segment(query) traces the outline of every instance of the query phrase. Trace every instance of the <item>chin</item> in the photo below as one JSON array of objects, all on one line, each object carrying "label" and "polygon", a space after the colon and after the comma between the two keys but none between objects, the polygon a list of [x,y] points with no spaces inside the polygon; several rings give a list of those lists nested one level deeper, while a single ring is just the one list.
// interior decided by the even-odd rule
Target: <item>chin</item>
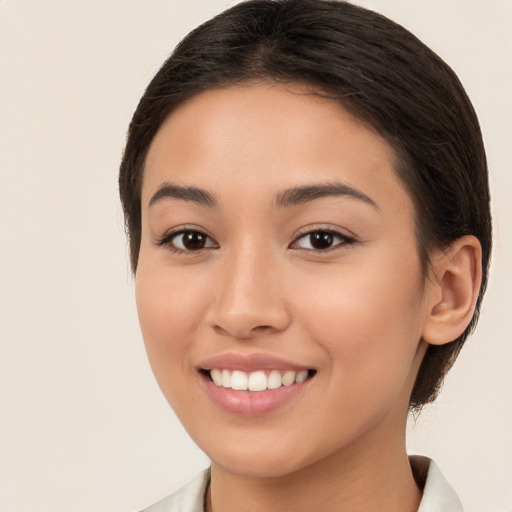
[{"label": "chin", "polygon": [[296,447],[300,446],[297,442],[289,443],[281,442],[265,443],[251,443],[245,446],[232,444],[222,446],[217,440],[217,445],[210,450],[204,450],[214,465],[229,473],[249,478],[278,478],[293,474],[312,465],[323,456],[317,449],[312,453],[301,453]]},{"label": "chin", "polygon": [[289,460],[285,461],[266,454],[260,457],[252,458],[226,457],[220,457],[218,460],[212,459],[212,464],[221,468],[225,471],[242,477],[263,479],[268,478],[278,478],[287,476],[303,468],[300,464],[295,464]]}]

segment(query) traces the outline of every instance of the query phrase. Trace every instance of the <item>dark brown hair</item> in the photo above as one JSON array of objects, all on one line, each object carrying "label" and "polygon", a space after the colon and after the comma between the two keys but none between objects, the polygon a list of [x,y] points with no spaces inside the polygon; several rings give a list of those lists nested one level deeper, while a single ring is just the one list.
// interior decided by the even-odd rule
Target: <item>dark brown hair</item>
[{"label": "dark brown hair", "polygon": [[420,368],[410,401],[411,408],[417,409],[436,398],[444,376],[453,363],[468,335],[475,326],[487,280],[491,243],[491,225],[486,157],[476,114],[460,82],[450,67],[406,29],[381,15],[343,1],[327,0],[250,0],[236,5],[195,29],[179,44],[148,86],[132,118],[119,176],[120,192],[130,244],[132,270],[136,272],[141,234],[141,215],[140,194],[145,159],[152,140],[164,120],[178,105],[207,89],[260,81],[308,84],[314,93],[330,97],[377,130],[395,150],[397,157],[397,172],[415,201],[418,246],[425,274],[428,275],[429,255],[435,249],[447,247],[462,235],[476,235],[482,246],[483,280],[474,316],[466,331],[457,339],[445,345],[429,347]]}]

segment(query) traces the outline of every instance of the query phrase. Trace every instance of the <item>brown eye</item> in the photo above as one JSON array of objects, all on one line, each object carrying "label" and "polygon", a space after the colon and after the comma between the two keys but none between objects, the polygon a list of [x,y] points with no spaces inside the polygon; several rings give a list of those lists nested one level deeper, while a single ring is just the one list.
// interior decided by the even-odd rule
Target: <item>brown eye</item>
[{"label": "brown eye", "polygon": [[333,244],[334,240],[334,236],[331,232],[320,231],[319,232],[311,233],[309,236],[311,246],[315,249],[320,249],[318,250],[326,249],[330,248]]},{"label": "brown eye", "polygon": [[216,245],[209,236],[202,232],[189,230],[191,231],[183,231],[173,234],[166,242],[174,249],[181,251],[198,251],[207,248],[215,247]]},{"label": "brown eye", "polygon": [[319,230],[315,231],[312,231],[303,235],[296,240],[293,245],[297,248],[316,251],[324,251],[355,242],[354,239],[333,231],[323,230]]},{"label": "brown eye", "polygon": [[198,250],[204,248],[207,240],[207,237],[201,233],[197,232],[187,232],[182,235],[182,243],[185,248],[189,250]]}]

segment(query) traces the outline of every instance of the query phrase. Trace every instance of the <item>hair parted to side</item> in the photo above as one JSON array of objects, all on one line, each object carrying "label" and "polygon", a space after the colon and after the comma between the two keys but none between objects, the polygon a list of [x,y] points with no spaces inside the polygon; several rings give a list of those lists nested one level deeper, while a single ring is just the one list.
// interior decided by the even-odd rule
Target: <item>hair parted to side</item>
[{"label": "hair parted to side", "polygon": [[379,14],[343,1],[331,0],[250,0],[238,4],[198,27],[183,39],[150,83],[140,101],[131,121],[119,177],[120,193],[130,245],[132,270],[136,272],[141,236],[141,188],[145,159],[153,138],[166,117],[183,102],[208,89],[265,81],[309,85],[312,92],[337,100],[358,118],[371,125],[390,143],[397,155],[397,173],[409,191],[415,203],[418,246],[424,272],[428,275],[429,255],[433,250],[446,247],[463,235],[476,235],[482,246],[483,279],[475,313],[469,326],[459,338],[445,345],[429,346],[419,371],[410,401],[410,409],[419,409],[437,396],[444,377],[456,358],[465,340],[475,325],[486,285],[492,240],[487,165],[479,124],[473,107],[455,73],[434,53],[403,27]]}]

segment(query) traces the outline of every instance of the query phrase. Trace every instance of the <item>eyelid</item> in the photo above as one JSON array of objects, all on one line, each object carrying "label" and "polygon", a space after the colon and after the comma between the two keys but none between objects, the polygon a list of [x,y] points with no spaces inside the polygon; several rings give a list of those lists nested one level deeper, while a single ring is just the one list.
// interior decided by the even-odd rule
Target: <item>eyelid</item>
[{"label": "eyelid", "polygon": [[[161,247],[165,247],[172,252],[188,254],[192,255],[197,254],[204,250],[209,249],[218,248],[218,242],[204,229],[197,226],[185,225],[174,227],[165,232],[161,237],[157,237],[154,241],[155,245]],[[214,244],[213,246],[208,246],[201,249],[193,250],[188,250],[177,247],[172,244],[173,239],[179,235],[192,232],[202,234]]]},{"label": "eyelid", "polygon": [[[319,253],[323,253],[331,251],[354,244],[358,241],[354,234],[347,235],[343,229],[323,226],[313,227],[309,226],[299,231],[295,236],[293,241],[290,245],[289,248]],[[331,247],[324,249],[306,248],[294,247],[298,242],[298,241],[307,236],[318,232],[324,233],[328,233],[336,237],[341,238],[341,242],[336,244]]]},{"label": "eyelid", "polygon": [[[358,241],[354,234],[346,234],[345,229],[321,226],[307,226],[298,231],[288,248],[320,253],[324,253],[335,250],[339,248],[351,245]],[[188,225],[183,225],[174,227],[165,232],[162,236],[154,240],[155,245],[162,247],[166,247],[172,252],[192,255],[200,253],[205,250],[215,249],[219,248],[218,242],[204,229],[198,226]],[[298,241],[307,236],[318,232],[330,234],[341,239],[341,241],[326,249],[306,248],[296,247]],[[192,232],[202,234],[212,243],[208,246],[195,250],[182,249],[172,244],[173,239],[178,236],[188,232]]]}]

